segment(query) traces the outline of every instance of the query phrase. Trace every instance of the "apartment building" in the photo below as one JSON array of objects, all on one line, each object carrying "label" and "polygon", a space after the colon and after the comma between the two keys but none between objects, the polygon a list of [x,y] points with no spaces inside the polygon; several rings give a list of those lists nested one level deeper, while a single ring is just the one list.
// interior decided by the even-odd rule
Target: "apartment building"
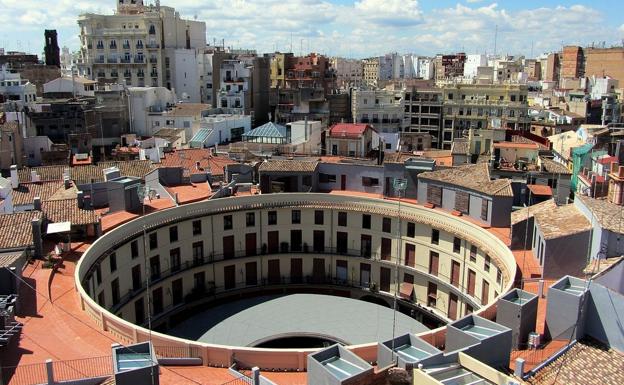
[{"label": "apartment building", "polygon": [[25,79],[18,73],[11,72],[6,65],[5,65],[0,68],[0,104],[5,103],[10,103],[15,105],[15,107],[20,108],[29,103],[34,103],[36,100],[36,86]]},{"label": "apartment building", "polygon": [[460,137],[463,131],[472,128],[486,128],[498,126],[514,130],[529,130],[531,118],[528,113],[528,105],[527,98],[528,90],[526,85],[513,84],[499,85],[464,84],[454,84],[443,87],[444,108],[443,112],[444,116],[442,131],[442,149],[450,149],[453,138]]},{"label": "apartment building", "polygon": [[380,75],[380,61],[378,57],[363,59],[363,70],[364,84],[373,87],[377,86]]},{"label": "apartment building", "polygon": [[337,87],[345,89],[352,87],[357,88],[362,87],[364,80],[364,74],[363,63],[361,60],[340,58],[340,57],[331,58],[331,64],[336,74],[336,83]]},{"label": "apartment building", "polygon": [[553,82],[556,84],[558,84],[560,77],[560,72],[561,68],[560,61],[560,54],[556,53],[552,53],[547,56],[545,73],[543,75],[543,80],[549,82]]},{"label": "apartment building", "polygon": [[403,132],[407,126],[407,122],[405,119],[405,102],[401,91],[385,90],[354,90],[352,98],[352,112],[354,123],[370,124],[376,130],[381,133],[396,133]]},{"label": "apartment building", "polygon": [[585,57],[585,76],[593,76],[600,77],[609,76],[617,80],[622,84],[624,83],[624,47],[615,47],[611,48],[586,48],[583,50]]},{"label": "apartment building", "polygon": [[171,74],[166,72],[169,67],[164,64],[168,60],[170,65],[175,59],[177,49],[191,50],[204,47],[206,43],[206,30],[205,23],[191,20],[183,20],[174,8],[162,6],[145,6],[142,0],[119,0],[116,13],[112,15],[84,14],[79,16],[80,38],[81,47],[78,68],[82,75],[101,82],[123,82],[135,86],[166,86],[172,89]]},{"label": "apartment building", "polygon": [[487,66],[487,56],[483,54],[470,54],[466,56],[466,60],[464,65],[464,69],[463,76],[467,78],[474,78],[477,76],[477,72],[479,67]]},{"label": "apartment building", "polygon": [[408,123],[405,132],[424,133],[430,134],[431,138],[431,147],[440,149],[442,140],[442,124],[443,94],[441,89],[435,88],[430,86],[420,87],[415,87],[417,86],[406,89],[404,94],[405,116]]},{"label": "apartment building", "polygon": [[584,76],[584,55],[583,48],[576,46],[565,46],[563,49],[561,59],[561,78],[572,78],[576,79]]},{"label": "apartment building", "polygon": [[446,55],[437,55],[435,58],[435,76],[436,80],[440,80],[448,78],[461,77],[464,73],[464,67],[466,60],[466,55],[463,53],[456,53],[458,54]]}]

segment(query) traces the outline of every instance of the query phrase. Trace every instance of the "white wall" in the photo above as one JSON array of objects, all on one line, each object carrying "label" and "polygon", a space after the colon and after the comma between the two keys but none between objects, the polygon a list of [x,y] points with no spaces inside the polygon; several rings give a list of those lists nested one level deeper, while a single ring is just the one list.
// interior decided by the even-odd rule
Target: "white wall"
[{"label": "white wall", "polygon": [[178,99],[185,102],[196,103],[201,103],[199,69],[197,63],[197,58],[198,52],[194,49],[177,49],[173,50],[167,50],[166,54],[170,59],[172,65],[171,74],[172,78],[171,85],[175,92]]}]

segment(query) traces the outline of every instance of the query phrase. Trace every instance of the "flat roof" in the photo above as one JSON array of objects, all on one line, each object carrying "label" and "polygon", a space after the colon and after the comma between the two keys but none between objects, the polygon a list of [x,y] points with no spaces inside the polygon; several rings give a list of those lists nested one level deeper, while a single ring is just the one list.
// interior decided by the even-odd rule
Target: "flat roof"
[{"label": "flat roof", "polygon": [[[167,334],[207,343],[237,346],[254,346],[278,337],[286,337],[290,335],[300,336],[304,333],[309,335],[322,336],[349,344],[362,344],[392,338],[393,311],[389,308],[356,299],[314,294],[293,294],[280,296],[265,296],[235,301],[202,312],[173,327]],[[422,324],[408,316],[397,312],[397,335],[422,332],[430,330]]]}]

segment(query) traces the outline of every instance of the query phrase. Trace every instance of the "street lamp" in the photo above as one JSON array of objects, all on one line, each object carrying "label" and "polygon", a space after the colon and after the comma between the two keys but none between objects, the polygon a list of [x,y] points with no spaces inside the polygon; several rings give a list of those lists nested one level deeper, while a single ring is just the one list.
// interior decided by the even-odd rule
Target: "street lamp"
[{"label": "street lamp", "polygon": [[393,305],[393,318],[392,341],[392,350],[393,362],[395,358],[395,341],[397,309],[398,296],[397,296],[399,281],[399,270],[401,250],[402,225],[401,220],[401,194],[404,193],[407,187],[407,179],[403,178],[394,178],[393,185],[394,190],[398,197],[398,212],[397,219],[398,217],[397,230],[397,252],[395,262],[395,282],[396,284],[394,292]]}]

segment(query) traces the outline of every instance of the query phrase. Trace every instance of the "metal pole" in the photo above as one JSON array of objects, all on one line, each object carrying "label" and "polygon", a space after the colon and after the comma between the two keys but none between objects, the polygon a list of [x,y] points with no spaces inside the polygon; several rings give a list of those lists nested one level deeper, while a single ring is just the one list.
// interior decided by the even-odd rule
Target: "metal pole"
[{"label": "metal pole", "polygon": [[401,218],[401,193],[405,190],[407,183],[406,179],[395,178],[393,187],[398,194],[398,213],[397,217],[398,221],[397,228],[398,232],[397,237],[397,254],[395,260],[395,287],[393,301],[393,316],[392,339],[391,348],[393,363],[396,357],[397,360],[399,356],[395,356],[395,344],[396,322],[398,301],[399,279],[399,270],[401,251],[402,225]]}]

